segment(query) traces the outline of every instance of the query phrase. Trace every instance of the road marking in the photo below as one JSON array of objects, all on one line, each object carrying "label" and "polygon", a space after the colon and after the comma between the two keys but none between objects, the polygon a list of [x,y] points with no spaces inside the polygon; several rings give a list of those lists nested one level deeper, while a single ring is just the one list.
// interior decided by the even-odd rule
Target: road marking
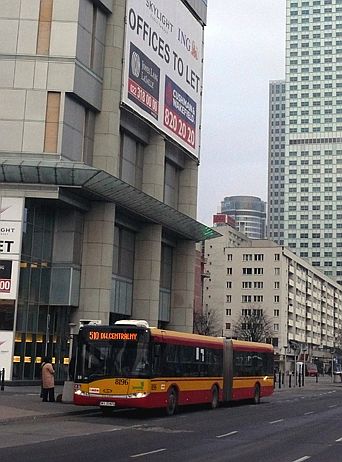
[{"label": "road marking", "polygon": [[233,435],[238,433],[238,431],[234,431],[224,434],[216,436],[216,438],[221,438]]},{"label": "road marking", "polygon": [[304,413],[304,415],[310,415],[314,413],[314,411],[312,411]]},{"label": "road marking", "polygon": [[310,459],[310,456],[305,456],[299,459],[297,459],[294,461],[292,462],[302,462],[306,460]]},{"label": "road marking", "polygon": [[336,442],[342,442],[342,437],[338,439],[337,438]]},{"label": "road marking", "polygon": [[335,405],[329,405],[329,408],[332,408],[337,406],[337,404],[333,404]]},{"label": "road marking", "polygon": [[280,422],[284,421],[284,419],[279,419],[277,420],[268,422],[271,424],[279,423]]},{"label": "road marking", "polygon": [[129,456],[132,458],[136,458],[141,457],[152,454],[159,453],[167,450],[165,449],[167,448],[162,448],[164,449],[160,449],[152,451],[151,451],[144,453],[137,454]]}]

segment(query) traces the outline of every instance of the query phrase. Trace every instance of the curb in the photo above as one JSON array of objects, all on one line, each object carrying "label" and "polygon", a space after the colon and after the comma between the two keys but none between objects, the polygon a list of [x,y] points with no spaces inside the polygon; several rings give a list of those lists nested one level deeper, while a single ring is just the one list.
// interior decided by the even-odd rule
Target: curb
[{"label": "curb", "polygon": [[97,410],[97,408],[93,408],[95,409],[90,409],[75,411],[69,411],[57,413],[46,414],[26,416],[21,416],[10,418],[0,419],[0,426],[2,425],[6,425],[11,423],[22,422],[35,421],[42,420],[53,417],[51,418],[70,416],[76,415],[90,414]]}]

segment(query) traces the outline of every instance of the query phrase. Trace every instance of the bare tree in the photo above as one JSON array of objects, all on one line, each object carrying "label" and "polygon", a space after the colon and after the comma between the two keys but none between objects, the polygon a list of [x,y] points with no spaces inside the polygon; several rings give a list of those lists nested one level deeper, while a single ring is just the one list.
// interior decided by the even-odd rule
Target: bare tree
[{"label": "bare tree", "polygon": [[241,315],[237,321],[233,326],[233,334],[237,339],[249,341],[260,342],[269,342],[273,335],[272,321],[260,310],[251,308],[248,314],[244,315]]},{"label": "bare tree", "polygon": [[194,333],[209,336],[217,336],[222,334],[222,328],[219,323],[215,312],[208,311],[207,313],[194,312],[193,319],[193,329]]}]

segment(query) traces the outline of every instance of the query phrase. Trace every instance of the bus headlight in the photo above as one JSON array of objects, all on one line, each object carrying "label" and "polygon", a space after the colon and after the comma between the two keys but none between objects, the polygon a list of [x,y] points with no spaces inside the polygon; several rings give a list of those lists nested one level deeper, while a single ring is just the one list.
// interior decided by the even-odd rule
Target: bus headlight
[{"label": "bus headlight", "polygon": [[140,392],[136,393],[133,393],[128,395],[128,398],[144,398],[146,397],[148,393],[144,392]]},{"label": "bus headlight", "polygon": [[81,389],[77,389],[79,390],[75,391],[75,395],[81,395],[82,393]]}]

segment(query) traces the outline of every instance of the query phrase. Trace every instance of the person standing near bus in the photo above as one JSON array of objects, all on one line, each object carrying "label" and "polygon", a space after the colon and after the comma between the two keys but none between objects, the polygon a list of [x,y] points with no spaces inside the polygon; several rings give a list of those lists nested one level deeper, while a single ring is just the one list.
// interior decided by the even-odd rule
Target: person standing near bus
[{"label": "person standing near bus", "polygon": [[45,402],[49,401],[50,402],[55,402],[54,391],[54,376],[55,372],[51,363],[51,359],[48,357],[43,358],[42,373],[42,401]]}]

